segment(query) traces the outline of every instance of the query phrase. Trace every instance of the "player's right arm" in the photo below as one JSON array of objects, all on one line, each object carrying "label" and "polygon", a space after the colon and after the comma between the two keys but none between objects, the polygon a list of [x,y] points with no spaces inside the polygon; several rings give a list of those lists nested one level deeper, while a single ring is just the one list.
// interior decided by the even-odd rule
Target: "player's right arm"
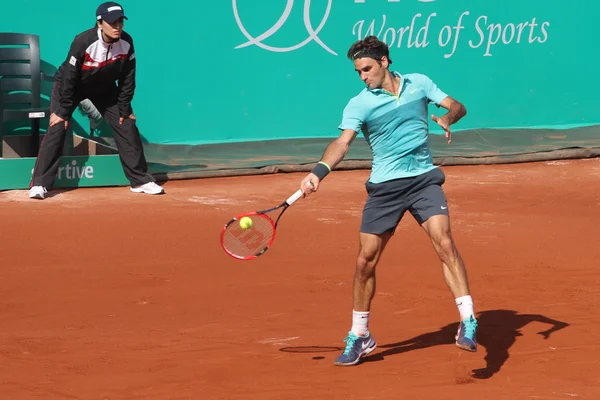
[{"label": "player's right arm", "polygon": [[350,145],[361,130],[365,121],[366,108],[361,104],[359,95],[349,101],[343,111],[342,121],[338,128],[342,131],[341,135],[331,143],[327,147],[321,159],[308,175],[301,181],[300,187],[305,197],[311,193],[318,190],[319,184],[327,174],[341,162],[348,152]]},{"label": "player's right arm", "polygon": [[351,144],[357,135],[357,131],[350,129],[344,129],[339,137],[329,144],[324,153],[322,157],[320,162],[324,163],[332,169],[336,167],[344,158],[348,152]]},{"label": "player's right arm", "polygon": [[319,162],[313,170],[314,172],[309,173],[302,181],[300,186],[306,198],[312,191],[317,191],[321,179],[318,177],[319,171],[326,174],[327,174],[341,162],[348,152],[351,144],[357,135],[357,131],[350,129],[344,129],[339,137],[329,144]]}]

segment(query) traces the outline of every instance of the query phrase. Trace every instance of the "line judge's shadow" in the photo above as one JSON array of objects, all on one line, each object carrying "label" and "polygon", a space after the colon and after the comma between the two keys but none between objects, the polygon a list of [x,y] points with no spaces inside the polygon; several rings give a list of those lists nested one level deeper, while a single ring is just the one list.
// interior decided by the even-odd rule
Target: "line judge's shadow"
[{"label": "line judge's shadow", "polygon": [[[522,336],[520,329],[533,321],[552,325],[546,330],[537,333],[547,340],[552,333],[570,325],[564,322],[555,320],[539,314],[520,314],[516,311],[510,310],[487,310],[479,313],[477,317],[478,324],[477,339],[479,347],[478,352],[483,347],[486,352],[485,360],[487,364],[485,368],[476,369],[472,371],[472,377],[479,379],[489,379],[500,370],[509,357],[509,349],[515,342],[518,336]],[[454,345],[456,332],[458,328],[458,323],[453,323],[445,326],[436,331],[423,334],[404,341],[378,346],[378,349],[386,349],[366,357],[361,361],[366,362],[382,361],[385,357],[410,351],[422,349],[438,345]]]}]

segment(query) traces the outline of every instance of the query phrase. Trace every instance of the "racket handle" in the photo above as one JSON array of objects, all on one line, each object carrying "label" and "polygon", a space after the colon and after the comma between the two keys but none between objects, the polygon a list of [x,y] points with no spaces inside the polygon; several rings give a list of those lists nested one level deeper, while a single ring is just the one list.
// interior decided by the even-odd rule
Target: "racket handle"
[{"label": "racket handle", "polygon": [[302,197],[303,193],[301,189],[297,189],[299,190],[296,192],[286,200],[286,203],[289,205],[293,204],[293,203],[301,197]]}]

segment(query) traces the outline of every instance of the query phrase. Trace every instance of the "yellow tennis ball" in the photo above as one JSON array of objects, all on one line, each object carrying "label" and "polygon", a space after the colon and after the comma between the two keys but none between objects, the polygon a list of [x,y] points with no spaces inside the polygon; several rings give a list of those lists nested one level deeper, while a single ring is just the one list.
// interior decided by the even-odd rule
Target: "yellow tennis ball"
[{"label": "yellow tennis ball", "polygon": [[249,217],[242,217],[240,221],[240,227],[245,230],[251,228],[253,224],[253,222],[251,218]]}]

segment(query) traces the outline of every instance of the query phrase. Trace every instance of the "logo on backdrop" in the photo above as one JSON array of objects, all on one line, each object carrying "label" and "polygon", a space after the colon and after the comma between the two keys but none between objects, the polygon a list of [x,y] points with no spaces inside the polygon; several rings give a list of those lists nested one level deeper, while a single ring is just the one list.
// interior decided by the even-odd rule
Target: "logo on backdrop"
[{"label": "logo on backdrop", "polygon": [[[472,15],[468,9],[458,13],[454,5],[448,5],[442,10],[434,11],[431,7],[438,0],[410,0],[422,4],[423,9],[415,14],[403,13],[402,6],[406,0],[387,0],[386,12],[390,13],[395,10],[392,14],[382,13],[380,19],[376,16],[358,20],[352,25],[350,33],[359,41],[367,36],[374,35],[387,44],[391,49],[422,49],[431,45],[448,50],[442,53],[445,60],[460,52],[470,49],[480,49],[481,56],[488,57],[494,55],[499,46],[534,45],[545,43],[549,38],[550,21],[540,21],[534,15],[526,19],[503,23],[498,23],[494,17],[487,15]],[[308,37],[299,43],[289,43],[289,47],[276,47],[263,43],[277,33],[281,39],[287,37],[281,30],[288,21],[294,5],[294,0],[288,0],[282,15],[271,27],[255,38],[249,33],[242,22],[237,5],[239,0],[232,0],[233,10],[238,27],[248,41],[238,45],[235,49],[256,46],[268,51],[277,52],[290,52],[301,48],[314,41],[325,51],[337,56],[337,53],[327,46],[318,36],[327,22],[330,15],[333,0],[327,0],[327,7],[316,30],[311,23],[311,14],[315,16],[316,6],[311,7],[311,0],[304,0],[303,21]],[[379,8],[385,0],[345,0],[346,3],[362,4],[369,3]],[[296,3],[297,9],[302,0],[298,0]],[[335,32],[341,32],[338,25]],[[322,5],[326,0],[318,0]]]},{"label": "logo on backdrop", "polygon": [[325,25],[329,16],[333,0],[327,0],[327,7],[319,25],[314,29],[310,20],[311,0],[304,0],[304,24],[307,31],[308,37],[301,42],[288,47],[273,47],[262,42],[278,32],[287,21],[294,5],[294,0],[288,0],[285,9],[280,17],[273,26],[258,36],[254,37],[246,30],[241,20],[237,6],[237,0],[232,0],[233,10],[236,22],[240,30],[248,40],[234,48],[238,49],[254,45],[266,50],[274,52],[288,52],[296,50],[305,46],[309,43],[313,41],[319,45],[325,50],[334,55],[338,54],[328,47],[318,36],[319,33]]}]

